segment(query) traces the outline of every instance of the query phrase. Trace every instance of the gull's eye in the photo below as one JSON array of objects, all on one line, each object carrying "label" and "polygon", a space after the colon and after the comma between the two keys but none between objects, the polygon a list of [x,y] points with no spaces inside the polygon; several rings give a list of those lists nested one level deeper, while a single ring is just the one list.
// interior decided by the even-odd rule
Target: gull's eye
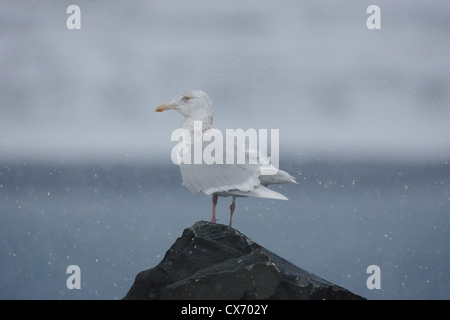
[{"label": "gull's eye", "polygon": [[186,96],[184,98],[185,101],[189,101],[191,98],[192,97]]}]

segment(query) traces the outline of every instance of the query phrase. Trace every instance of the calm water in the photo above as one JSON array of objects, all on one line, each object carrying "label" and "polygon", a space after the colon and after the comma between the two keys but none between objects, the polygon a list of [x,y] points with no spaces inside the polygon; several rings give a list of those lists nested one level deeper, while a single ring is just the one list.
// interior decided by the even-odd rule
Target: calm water
[{"label": "calm water", "polygon": [[[120,299],[126,294],[138,272],[156,265],[183,230],[199,220],[210,220],[211,199],[203,194],[192,194],[182,186],[178,168],[172,165],[156,167],[128,164],[102,165],[88,164],[12,163],[0,167],[0,299]],[[370,299],[449,299],[449,243],[450,183],[448,163],[424,166],[381,163],[364,164],[322,160],[309,163],[285,162],[280,165],[298,178],[300,185],[283,185],[279,191],[290,197],[289,202],[244,198],[238,199],[234,227],[258,243],[302,268]],[[381,290],[369,290],[366,286],[366,268],[373,263],[381,267]],[[81,290],[68,290],[66,286],[66,267],[73,264],[81,267]],[[230,198],[219,198],[218,222],[227,223]]]}]

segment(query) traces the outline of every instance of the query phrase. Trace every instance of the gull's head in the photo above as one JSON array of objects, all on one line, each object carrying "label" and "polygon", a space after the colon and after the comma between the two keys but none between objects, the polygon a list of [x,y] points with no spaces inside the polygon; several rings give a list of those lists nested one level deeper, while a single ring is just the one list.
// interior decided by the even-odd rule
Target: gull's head
[{"label": "gull's head", "polygon": [[186,90],[181,93],[173,99],[167,103],[161,104],[156,107],[155,112],[161,112],[167,110],[173,109],[179,112],[186,117],[192,118],[196,120],[204,120],[205,117],[212,117],[213,110],[211,101],[208,96],[204,91],[200,90]]}]

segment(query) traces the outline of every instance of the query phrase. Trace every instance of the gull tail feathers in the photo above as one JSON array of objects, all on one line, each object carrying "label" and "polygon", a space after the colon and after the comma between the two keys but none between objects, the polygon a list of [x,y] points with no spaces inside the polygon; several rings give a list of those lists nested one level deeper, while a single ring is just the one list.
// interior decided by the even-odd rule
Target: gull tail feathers
[{"label": "gull tail feathers", "polygon": [[258,186],[253,189],[253,190],[246,192],[237,190],[233,190],[227,191],[228,194],[237,196],[248,197],[254,197],[271,199],[284,200],[288,200],[288,198],[280,193],[277,192],[266,187],[262,185],[258,185]]},{"label": "gull tail feathers", "polygon": [[271,184],[288,183],[293,183],[298,184],[293,176],[282,170],[277,170],[276,173],[262,169],[259,178],[262,184],[266,186]]}]

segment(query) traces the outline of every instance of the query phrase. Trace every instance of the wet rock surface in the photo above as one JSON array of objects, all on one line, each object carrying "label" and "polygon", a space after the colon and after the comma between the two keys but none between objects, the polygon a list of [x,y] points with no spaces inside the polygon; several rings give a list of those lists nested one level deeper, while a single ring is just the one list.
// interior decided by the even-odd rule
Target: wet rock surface
[{"label": "wet rock surface", "polygon": [[224,225],[201,221],[186,229],[166,253],[162,261],[154,268],[140,272],[136,277],[135,281],[124,299],[244,299],[365,299],[347,290],[318,277],[296,266],[254,242],[236,230]]}]

